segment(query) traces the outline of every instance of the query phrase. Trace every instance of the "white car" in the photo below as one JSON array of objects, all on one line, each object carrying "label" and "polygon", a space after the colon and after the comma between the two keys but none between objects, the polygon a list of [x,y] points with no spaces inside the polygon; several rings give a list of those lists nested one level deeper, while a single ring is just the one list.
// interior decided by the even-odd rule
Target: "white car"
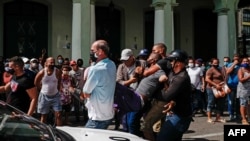
[{"label": "white car", "polygon": [[81,141],[118,141],[145,141],[144,139],[140,138],[139,137],[132,134],[127,133],[118,131],[107,130],[95,129],[86,128],[76,127],[70,127],[62,126],[56,128],[64,131],[68,133],[78,140]]},{"label": "white car", "polygon": [[3,141],[145,141],[145,140],[137,136],[128,133],[117,131],[108,130],[94,129],[87,128],[81,127],[71,127],[65,126],[55,127],[42,123],[37,119],[27,115],[14,107],[9,105],[5,102],[0,100],[0,140]]}]

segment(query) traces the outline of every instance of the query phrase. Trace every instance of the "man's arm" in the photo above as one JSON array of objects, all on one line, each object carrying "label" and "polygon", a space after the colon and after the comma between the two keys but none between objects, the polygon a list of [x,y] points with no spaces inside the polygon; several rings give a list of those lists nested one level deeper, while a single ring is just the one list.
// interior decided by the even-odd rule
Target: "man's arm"
[{"label": "man's arm", "polygon": [[10,83],[11,82],[7,83],[6,85],[2,86],[0,86],[0,93],[5,93],[10,91],[11,90]]},{"label": "man's arm", "polygon": [[58,88],[58,91],[60,91],[60,89],[61,85],[60,87],[61,81],[61,77],[62,73],[61,70],[57,69],[56,70],[56,76],[58,80],[58,86],[57,84]]},{"label": "man's arm", "polygon": [[34,112],[36,108],[38,100],[38,92],[36,87],[32,87],[32,88],[26,90],[26,91],[28,94],[31,100],[29,109],[27,114],[31,116],[32,116],[32,115]]},{"label": "man's arm", "polygon": [[44,69],[42,69],[42,70],[38,72],[34,80],[34,84],[37,88],[39,92],[41,88],[41,81],[44,75]]},{"label": "man's arm", "polygon": [[239,63],[238,60],[234,60],[234,61],[230,67],[226,68],[226,74],[228,75],[233,72],[234,69],[237,64]]},{"label": "man's arm", "polygon": [[154,65],[149,67],[149,68],[144,70],[143,75],[144,77],[145,75],[145,77],[150,75],[161,69],[159,66],[160,65],[155,64]]},{"label": "man's arm", "polygon": [[162,90],[162,96],[164,99],[164,100],[168,102],[169,101],[173,100],[173,96],[174,97],[181,91],[183,91],[183,87],[184,85],[182,84],[185,84],[185,79],[181,78],[183,77],[176,76],[169,85],[170,86],[166,89]]}]

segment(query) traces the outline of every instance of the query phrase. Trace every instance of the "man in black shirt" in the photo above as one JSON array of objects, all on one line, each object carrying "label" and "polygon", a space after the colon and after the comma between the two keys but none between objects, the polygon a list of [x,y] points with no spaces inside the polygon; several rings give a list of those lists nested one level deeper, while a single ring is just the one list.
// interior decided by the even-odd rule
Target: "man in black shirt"
[{"label": "man in black shirt", "polygon": [[168,82],[167,80],[168,87],[167,89],[163,89],[162,92],[162,97],[166,102],[170,102],[166,105],[165,104],[166,110],[163,112],[167,113],[166,118],[163,124],[157,137],[157,141],[177,141],[181,140],[184,132],[187,131],[192,120],[191,91],[191,83],[190,78],[186,70],[186,63],[188,56],[184,51],[180,50],[176,50],[171,52],[171,54],[166,58],[171,61],[172,69],[168,76]]},{"label": "man in black shirt", "polygon": [[21,110],[31,116],[34,112],[36,108],[37,104],[38,97],[38,93],[36,88],[34,84],[34,78],[30,77],[30,75],[25,71],[24,70],[24,63],[21,57],[16,56],[12,58],[11,58],[9,62],[9,66],[13,75],[13,76],[10,82],[5,85],[0,87],[0,93],[5,92],[10,92],[7,98],[7,103],[8,103],[17,108]]}]

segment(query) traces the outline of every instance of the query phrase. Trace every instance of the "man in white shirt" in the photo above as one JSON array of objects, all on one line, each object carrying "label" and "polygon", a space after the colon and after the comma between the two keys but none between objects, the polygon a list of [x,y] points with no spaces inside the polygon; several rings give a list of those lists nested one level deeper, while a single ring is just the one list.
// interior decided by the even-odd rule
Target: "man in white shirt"
[{"label": "man in white shirt", "polygon": [[191,83],[195,89],[194,93],[193,94],[193,115],[199,110],[201,110],[201,112],[204,112],[203,109],[205,103],[203,102],[202,97],[202,91],[204,91],[205,87],[205,83],[203,75],[204,75],[202,69],[199,67],[195,65],[195,62],[193,58],[189,58],[188,63],[187,71],[190,77]]}]

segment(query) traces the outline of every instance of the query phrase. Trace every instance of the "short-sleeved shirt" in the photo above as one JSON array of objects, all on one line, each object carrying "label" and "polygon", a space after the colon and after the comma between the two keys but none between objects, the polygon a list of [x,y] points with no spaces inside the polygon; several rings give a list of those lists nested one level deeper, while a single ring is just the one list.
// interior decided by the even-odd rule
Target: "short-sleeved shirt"
[{"label": "short-sleeved shirt", "polygon": [[136,90],[136,93],[147,96],[149,98],[153,97],[152,96],[158,88],[160,88],[161,84],[160,86],[159,78],[161,75],[165,75],[165,72],[163,70],[159,70],[154,73],[142,79],[139,85]]},{"label": "short-sleeved shirt", "polygon": [[[217,84],[219,84],[224,81],[223,75],[221,71],[221,68],[216,68],[212,67],[208,69],[206,73],[206,76],[209,76],[211,80]],[[210,88],[212,85],[208,83],[207,87]]]},{"label": "short-sleeved shirt", "polygon": [[168,59],[164,58],[164,59],[159,60],[156,64],[163,70],[165,71],[166,75],[168,75],[171,70],[172,67],[170,61]]},{"label": "short-sleeved shirt", "polygon": [[187,71],[190,77],[191,81],[191,82],[195,87],[196,89],[200,90],[201,88],[202,83],[202,79],[201,79],[203,76],[203,72],[200,67],[195,67],[191,68],[187,68]]},{"label": "short-sleeved shirt", "polygon": [[75,71],[72,69],[69,73],[69,74],[73,80],[73,87],[80,89],[82,89],[84,84],[84,74],[85,68],[80,68],[76,71]]},{"label": "short-sleeved shirt", "polygon": [[169,86],[168,89],[164,90],[163,88],[162,92],[162,96],[164,100],[168,102],[172,100],[174,100],[176,103],[172,110],[174,113],[182,117],[188,117],[192,114],[191,97],[191,83],[190,78],[186,70],[182,70],[182,71],[176,74],[175,73],[171,71],[169,75],[168,76],[168,80],[167,82]]},{"label": "short-sleeved shirt", "polygon": [[[240,69],[240,65],[235,65],[234,69],[233,70],[227,77],[227,82],[228,86],[232,88],[236,88],[238,84],[239,80],[238,79],[238,70]],[[231,63],[227,65],[227,68],[231,67],[233,64],[234,63]]]},{"label": "short-sleeved shirt", "polygon": [[[164,71],[167,76],[168,76],[168,75],[171,71],[172,70],[172,66],[169,60],[165,58],[162,59],[158,61],[157,60],[156,66],[157,64],[160,68],[160,69]],[[164,101],[164,99],[162,97],[161,89],[157,89],[154,95],[154,99],[155,98],[158,100]]]},{"label": "short-sleeved shirt", "polygon": [[18,108],[24,112],[28,112],[30,104],[30,98],[27,92],[25,91],[28,89],[35,87],[34,83],[33,78],[29,78],[31,77],[25,72],[23,75],[19,76],[15,76],[14,74],[10,82],[11,86],[11,91],[8,97],[7,98],[7,102],[11,105],[16,106],[14,107]]}]

